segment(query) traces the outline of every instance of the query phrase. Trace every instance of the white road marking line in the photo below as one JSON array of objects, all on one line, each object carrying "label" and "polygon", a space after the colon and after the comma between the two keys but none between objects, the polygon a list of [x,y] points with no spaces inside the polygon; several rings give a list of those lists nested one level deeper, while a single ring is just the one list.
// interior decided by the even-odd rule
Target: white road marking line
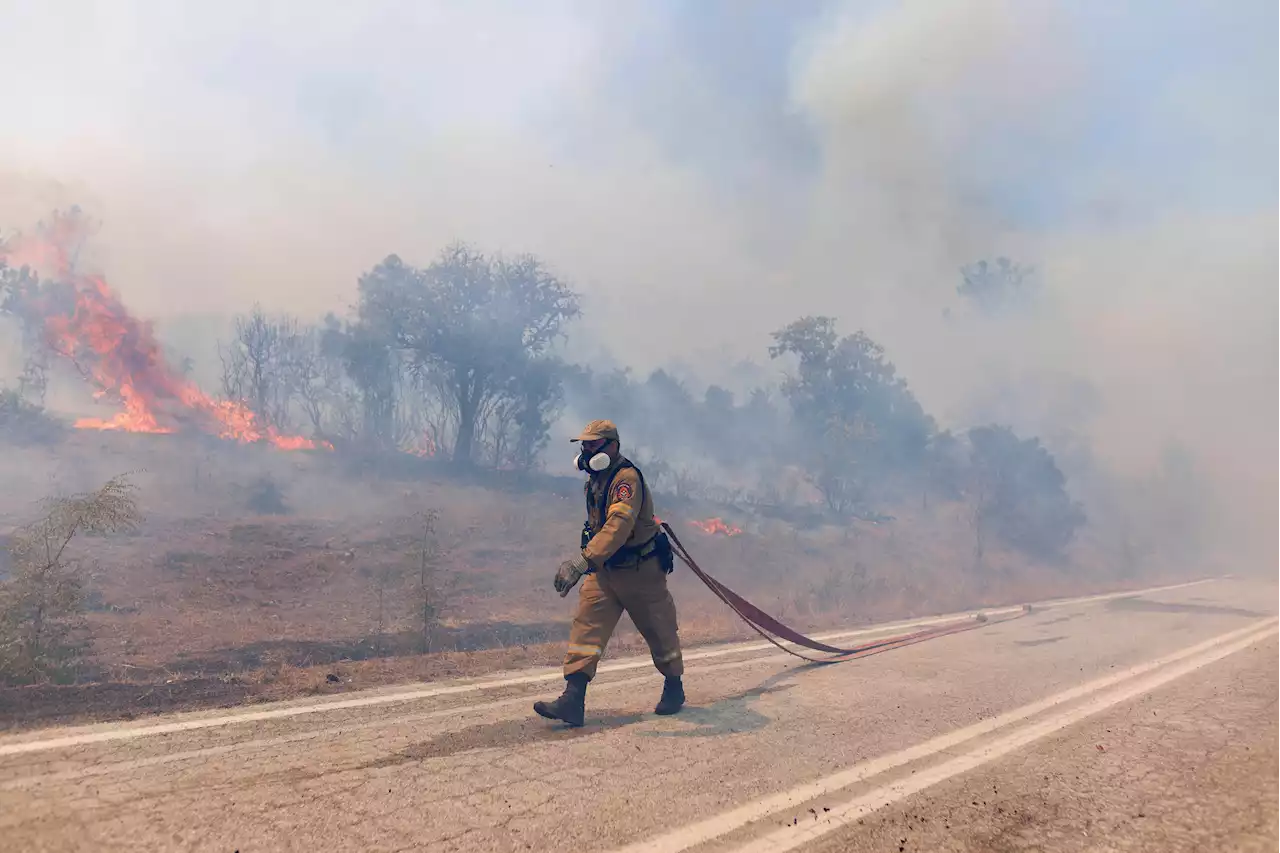
[{"label": "white road marking line", "polygon": [[[519,705],[528,705],[532,700],[528,695],[484,703],[453,707],[418,713],[384,717],[369,721],[346,724],[273,737],[236,741],[232,743],[163,754],[140,759],[128,759],[107,763],[96,763],[84,768],[18,777],[0,783],[0,790],[26,787],[47,782],[74,780],[84,777],[105,775],[109,773],[225,754],[236,750],[262,748],[330,737],[336,737],[370,729],[391,727],[464,714],[469,715]],[[759,666],[763,663],[790,660],[783,652],[771,655],[701,667],[697,672],[704,673]],[[609,689],[654,683],[652,677],[635,677],[592,686],[593,693]]]},{"label": "white road marking line", "polygon": [[[166,723],[85,731],[86,727],[69,728],[67,735],[0,744],[0,757],[47,750],[176,733],[243,723],[266,721],[313,714],[354,709],[554,681],[562,678],[561,670],[557,669],[456,684],[448,684],[416,689],[300,705],[290,705],[253,711],[248,710],[212,717],[201,717]],[[946,623],[971,616],[972,611],[816,635],[815,639],[826,641]],[[1031,606],[1043,609],[1078,605],[1187,587],[1209,582],[1215,579],[1202,579],[1184,583],[1068,599],[1033,602]],[[772,651],[775,647],[766,641],[710,649],[684,655],[686,662],[757,651]],[[598,673],[605,674],[652,666],[652,662],[646,657],[601,666]],[[1022,605],[984,610],[991,615],[1020,612]]]},{"label": "white road marking line", "polygon": [[1274,626],[1278,620],[1273,618],[1222,635],[1173,653],[1069,689],[997,716],[934,738],[912,747],[858,764],[820,779],[722,813],[711,818],[619,848],[615,853],[677,853],[722,836],[774,813],[829,794],[920,759],[926,758],[1056,707],[1141,676],[1161,667],[1186,659],[1246,635],[1253,635],[1266,626]]},{"label": "white road marking line", "polygon": [[1249,647],[1274,634],[1274,625],[1235,642],[1225,644],[1146,678],[1135,679],[1116,689],[1096,695],[1081,705],[1019,728],[1007,735],[933,767],[880,787],[832,808],[816,821],[779,829],[738,848],[738,853],[783,853],[798,848],[857,819],[948,779],[986,764],[1085,719],[1159,688],[1175,680]]},{"label": "white road marking line", "polygon": [[[473,714],[525,704],[531,701],[527,695],[484,703],[464,705],[425,712],[385,717],[370,721],[348,723],[286,735],[237,741],[233,743],[168,753],[162,755],[93,765],[89,768],[19,777],[0,783],[0,790],[25,787],[35,784],[104,775],[119,771],[220,755],[238,750],[269,747],[334,736],[341,736],[373,728],[384,728],[465,714]],[[777,652],[742,660],[697,667],[697,673],[711,673],[791,660],[785,653]],[[610,689],[636,686],[652,681],[644,676],[597,683],[593,687],[593,692]],[[57,741],[35,741],[45,750],[58,748]],[[770,644],[760,644],[766,649],[773,649]],[[1071,599],[1072,605],[1081,602]]]}]

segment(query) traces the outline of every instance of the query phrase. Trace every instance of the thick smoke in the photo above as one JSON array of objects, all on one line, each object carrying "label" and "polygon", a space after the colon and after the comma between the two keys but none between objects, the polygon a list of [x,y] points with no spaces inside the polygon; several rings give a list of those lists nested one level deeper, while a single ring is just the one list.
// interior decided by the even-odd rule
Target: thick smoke
[{"label": "thick smoke", "polygon": [[[56,206],[79,203],[102,221],[94,257],[134,311],[175,329],[191,315],[243,313],[253,301],[311,319],[353,303],[356,278],[391,252],[424,264],[453,238],[544,257],[584,292],[584,322],[574,329],[569,353],[595,366],[676,367],[695,387],[712,381],[742,388],[775,380],[781,365],[767,361],[768,334],[801,314],[828,314],[880,341],[930,413],[958,429],[994,419],[1043,437],[1070,470],[1072,441],[1087,446],[1089,465],[1141,477],[1182,447],[1209,484],[1224,544],[1273,559],[1276,506],[1276,121],[1274,4],[998,2],[926,3],[744,4],[611,4],[607,16],[577,3],[369,4],[313,15],[301,4],[59,4],[26,12],[0,35],[0,67],[22,84],[6,94],[7,133],[0,140],[0,227],[24,227]],[[961,265],[1002,255],[1034,268],[1034,295],[994,315],[957,294]],[[1084,489],[1088,464],[1068,471]]]}]

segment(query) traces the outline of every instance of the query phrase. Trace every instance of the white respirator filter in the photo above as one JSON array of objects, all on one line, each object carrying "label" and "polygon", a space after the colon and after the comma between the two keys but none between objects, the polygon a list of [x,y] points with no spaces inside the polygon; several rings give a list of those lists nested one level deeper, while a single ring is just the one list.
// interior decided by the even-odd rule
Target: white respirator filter
[{"label": "white respirator filter", "polygon": [[573,466],[579,470],[588,470],[592,472],[600,472],[608,468],[610,461],[608,454],[603,452],[598,452],[583,464],[583,455],[580,453],[574,457]]}]

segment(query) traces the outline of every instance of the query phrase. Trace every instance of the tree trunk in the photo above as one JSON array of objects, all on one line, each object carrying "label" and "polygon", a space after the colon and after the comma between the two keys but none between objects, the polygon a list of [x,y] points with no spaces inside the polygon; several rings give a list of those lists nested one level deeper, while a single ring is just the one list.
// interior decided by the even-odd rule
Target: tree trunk
[{"label": "tree trunk", "polygon": [[454,449],[453,461],[458,464],[470,464],[473,459],[473,449],[478,411],[478,392],[472,383],[462,383],[458,393],[459,407],[459,418],[457,436]]}]

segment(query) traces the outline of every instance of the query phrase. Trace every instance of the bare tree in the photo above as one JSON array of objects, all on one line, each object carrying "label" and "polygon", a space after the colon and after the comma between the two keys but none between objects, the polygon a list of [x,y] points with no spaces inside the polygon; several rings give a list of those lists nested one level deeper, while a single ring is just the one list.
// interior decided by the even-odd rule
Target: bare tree
[{"label": "bare tree", "polygon": [[9,536],[9,549],[14,567],[13,577],[0,584],[0,677],[24,683],[69,674],[86,644],[82,615],[84,607],[83,577],[77,562],[66,553],[77,534],[108,534],[135,528],[142,520],[134,495],[134,488],[124,476],[113,478],[95,492],[45,500],[46,516]]},{"label": "bare tree", "polygon": [[340,368],[332,359],[326,359],[321,351],[320,342],[321,331],[314,327],[308,327],[299,331],[298,341],[292,354],[292,372],[300,405],[317,436],[323,436],[327,433],[326,426],[331,388],[336,385],[329,374],[340,372]]},{"label": "bare tree", "polygon": [[341,352],[341,342],[331,340],[332,328],[314,325],[300,329],[287,353],[289,362],[287,374],[295,395],[295,401],[310,424],[315,436],[328,439],[339,438],[350,440],[357,438],[359,430],[360,393],[358,389],[346,372]]},{"label": "bare tree", "polygon": [[259,304],[255,304],[250,314],[237,317],[235,321],[235,335],[231,344],[219,349],[223,370],[222,386],[226,398],[246,403],[260,424],[283,430],[289,429],[291,421],[291,405],[296,394],[298,382],[295,374],[304,344],[300,336],[298,320],[288,315],[268,316]]}]

